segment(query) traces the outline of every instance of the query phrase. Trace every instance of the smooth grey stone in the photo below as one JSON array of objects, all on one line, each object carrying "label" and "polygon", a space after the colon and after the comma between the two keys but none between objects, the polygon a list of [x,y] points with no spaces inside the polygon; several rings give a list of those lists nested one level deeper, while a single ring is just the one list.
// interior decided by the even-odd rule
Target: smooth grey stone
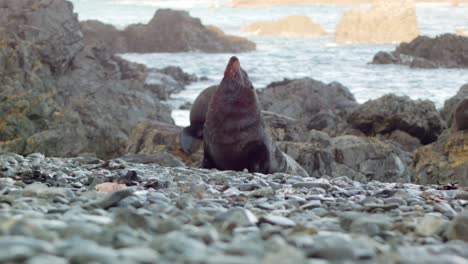
[{"label": "smooth grey stone", "polygon": [[118,253],[120,258],[136,263],[157,263],[160,258],[160,255],[155,251],[147,247],[133,247],[131,248],[127,248],[119,249]]},{"label": "smooth grey stone", "polygon": [[339,234],[330,234],[328,235],[318,235],[314,237],[310,247],[306,248],[305,251],[308,257],[312,257],[319,258],[336,261],[343,260],[349,261],[358,258],[354,251],[353,241],[346,236]]},{"label": "smooth grey stone", "polygon": [[189,237],[182,233],[178,231],[174,231],[167,234],[161,236],[157,236],[150,244],[151,248],[155,249],[162,255],[166,257],[175,262],[186,262],[188,261],[198,263],[196,262],[201,262],[209,258],[209,251],[204,243]]},{"label": "smooth grey stone", "polygon": [[70,260],[71,263],[89,263],[93,262],[107,264],[118,263],[122,263],[119,257],[118,252],[111,248],[98,245],[96,242],[75,237],[69,240],[64,241],[57,250],[58,254]]},{"label": "smooth grey stone", "polygon": [[14,262],[19,261],[23,261],[30,258],[35,255],[41,253],[49,253],[53,251],[53,246],[49,242],[29,237],[21,236],[0,236],[0,262],[3,263]]},{"label": "smooth grey stone", "polygon": [[90,203],[83,206],[83,208],[91,209],[92,208],[101,208],[106,209],[116,205],[117,203],[133,194],[133,190],[129,188],[125,188],[106,194],[105,196],[98,200]]},{"label": "smooth grey stone", "polygon": [[304,210],[307,210],[321,207],[322,205],[321,201],[319,200],[313,200],[301,206],[300,208]]},{"label": "smooth grey stone", "polygon": [[449,222],[445,220],[440,217],[433,215],[426,215],[421,219],[419,220],[417,225],[416,226],[415,233],[418,235],[426,237],[432,236],[441,232],[441,231],[448,223]]},{"label": "smooth grey stone", "polygon": [[243,208],[234,208],[222,213],[215,216],[214,221],[219,227],[222,231],[232,231],[234,228],[252,226],[257,224],[259,220],[251,211]]},{"label": "smooth grey stone", "polygon": [[292,227],[296,226],[296,223],[292,220],[283,216],[271,214],[269,214],[267,215],[263,216],[260,218],[260,222],[263,222],[268,223],[274,225],[286,227]]},{"label": "smooth grey stone", "polygon": [[26,264],[67,264],[69,263],[66,259],[59,257],[51,255],[40,255],[32,258],[27,261]]},{"label": "smooth grey stone", "polygon": [[468,209],[464,209],[451,223],[447,234],[447,237],[452,240],[462,240],[466,242],[468,242]]},{"label": "smooth grey stone", "polygon": [[457,215],[457,212],[447,203],[435,203],[434,206],[434,211],[439,212],[443,214],[451,220]]}]

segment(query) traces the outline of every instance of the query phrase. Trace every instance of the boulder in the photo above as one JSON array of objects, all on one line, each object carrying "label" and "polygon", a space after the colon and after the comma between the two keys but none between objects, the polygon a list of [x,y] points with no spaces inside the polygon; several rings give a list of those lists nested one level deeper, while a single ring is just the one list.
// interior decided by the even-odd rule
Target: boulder
[{"label": "boulder", "polygon": [[264,110],[276,113],[296,119],[308,130],[313,129],[325,131],[331,135],[336,135],[344,133],[349,127],[346,122],[345,116],[358,105],[354,97],[347,88],[340,84],[335,82],[327,84],[308,78],[288,80],[272,83],[265,88],[258,90],[259,99]]},{"label": "boulder", "polygon": [[464,84],[459,90],[456,95],[450,98],[445,101],[444,106],[441,112],[442,117],[446,120],[448,127],[452,127],[454,124],[453,119],[454,121],[454,115],[456,108],[464,98],[468,97],[468,84]]},{"label": "boulder", "polygon": [[158,70],[159,72],[172,77],[175,80],[180,83],[184,85],[188,85],[194,82],[198,81],[198,77],[194,74],[189,74],[183,71],[180,67],[174,66],[168,66],[166,67]]},{"label": "boulder", "polygon": [[441,67],[448,68],[468,68],[468,37],[465,37],[452,34],[444,34],[433,38],[424,36],[420,36],[408,43],[403,43],[398,46],[395,51],[389,52],[378,52],[374,57],[372,63],[375,64],[397,64],[409,66],[415,68],[437,68]]},{"label": "boulder", "polygon": [[254,34],[259,35],[282,36],[307,36],[311,37],[322,36],[328,35],[327,34],[324,29],[318,24],[314,23],[311,19],[306,16],[302,15],[293,15],[274,21],[262,21],[253,23],[246,26],[242,29],[245,32]]},{"label": "boulder", "polygon": [[465,97],[458,105],[455,110],[454,114],[454,118],[455,128],[460,131],[464,130],[468,130],[468,97]]},{"label": "boulder", "polygon": [[199,146],[197,151],[189,155],[182,151],[180,147],[179,135],[182,128],[171,124],[156,122],[147,122],[140,124],[133,130],[126,147],[126,153],[132,157],[138,154],[140,157],[149,155],[154,156],[171,157],[171,160],[175,158],[180,160],[187,165],[195,167],[199,167],[203,156],[201,145],[201,142],[198,142]]},{"label": "boulder", "polygon": [[64,156],[95,155],[103,159],[120,156],[124,153],[129,134],[140,121],[158,120],[172,123],[169,107],[159,101],[158,96],[145,88],[144,83],[145,75],[141,65],[132,64],[114,56],[105,48],[96,46],[92,47],[85,46],[77,17],[73,12],[71,3],[61,0],[26,0],[8,1],[2,0],[0,4],[0,32],[2,41],[0,47],[0,104],[0,150],[18,153],[23,155],[38,151],[49,156]]},{"label": "boulder", "polygon": [[84,38],[84,42],[86,46],[105,46],[111,51],[115,53],[124,53],[128,49],[127,46],[126,40],[118,29],[112,25],[101,22],[97,20],[88,20],[80,22],[81,28]]},{"label": "boulder", "polygon": [[325,133],[317,131],[310,131],[308,142],[279,142],[280,149],[297,161],[312,177],[321,177],[325,175],[335,177],[346,176],[354,180],[365,182],[376,180],[384,182],[411,182],[412,178],[411,165],[412,160],[411,154],[404,151],[394,145],[372,138],[359,137],[349,135],[332,138]]},{"label": "boulder", "polygon": [[398,0],[394,1],[380,1],[374,2],[370,10],[362,9],[353,9],[345,12],[338,23],[335,34],[336,41],[340,43],[390,43],[410,41],[418,36],[418,29],[415,3],[411,0]]},{"label": "boulder", "polygon": [[419,139],[422,144],[428,144],[435,141],[445,127],[445,125],[440,116],[439,112],[437,111],[433,102],[426,100],[418,100],[414,101],[406,96],[398,96],[390,94],[377,99],[369,101],[357,107],[349,114],[347,119],[350,124],[355,128],[370,136],[381,134],[390,134],[397,130],[403,131],[412,136]]},{"label": "boulder", "polygon": [[177,11],[169,9],[158,9],[152,19],[146,24],[133,24],[121,31],[117,30],[111,26],[91,21],[82,22],[84,37],[87,43],[99,43],[111,48],[111,51],[118,53],[128,53],[132,52],[141,53],[170,52],[179,52],[198,51],[214,53],[231,53],[251,51],[255,50],[256,44],[244,38],[224,34],[219,28],[204,26],[199,19],[191,17],[187,11]]},{"label": "boulder", "polygon": [[73,6],[70,2],[61,0],[24,0],[14,1],[2,0],[0,3],[0,32],[4,37],[3,41],[7,41],[14,34],[18,38],[34,47],[40,61],[48,65],[53,73],[59,74],[70,68],[73,59],[84,47],[80,25],[77,19],[77,15],[73,13]]},{"label": "boulder", "polygon": [[377,137],[380,140],[384,141],[388,141],[389,143],[394,144],[398,147],[407,152],[412,153],[417,149],[421,147],[422,145],[419,139],[403,131],[399,130],[394,130],[394,131],[388,134],[378,134]]},{"label": "boulder", "polygon": [[262,111],[263,117],[269,128],[272,136],[275,141],[283,141],[304,142],[306,139],[306,130],[304,126],[296,119],[285,116],[275,113],[267,111]]},{"label": "boulder", "polygon": [[414,160],[415,182],[419,184],[446,184],[457,183],[463,186],[468,186],[468,131],[455,131],[445,130],[443,134],[439,137],[438,141],[418,149],[415,153]]},{"label": "boulder", "polygon": [[462,240],[466,242],[468,242],[468,209],[464,209],[463,211],[459,213],[455,219],[451,222],[448,230],[447,235],[450,240]]},{"label": "boulder", "polygon": [[308,173],[312,177],[320,178],[325,175],[334,176],[336,171],[336,166],[332,150],[332,138],[325,133],[318,131],[310,131],[309,140],[304,142],[294,142],[288,141],[278,142],[278,147],[284,152],[300,164]]}]

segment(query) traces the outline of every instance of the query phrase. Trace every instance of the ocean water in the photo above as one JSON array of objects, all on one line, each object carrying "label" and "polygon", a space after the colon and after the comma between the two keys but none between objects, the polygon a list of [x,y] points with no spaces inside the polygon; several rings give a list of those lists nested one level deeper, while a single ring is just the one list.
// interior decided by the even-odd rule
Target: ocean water
[{"label": "ocean water", "polygon": [[[446,99],[454,95],[462,85],[468,83],[468,70],[454,69],[411,69],[407,67],[392,65],[370,65],[373,55],[380,50],[393,50],[397,44],[381,45],[360,44],[344,45],[335,43],[333,32],[343,12],[354,7],[346,6],[295,6],[239,9],[228,7],[226,0],[192,0],[188,1],[164,0],[72,0],[81,20],[96,19],[113,24],[120,28],[132,23],[145,23],[150,20],[158,8],[170,8],[188,10],[192,16],[200,18],[204,24],[216,25],[228,33],[245,36],[257,43],[257,51],[238,54],[242,66],[248,73],[255,87],[261,88],[272,82],[288,78],[310,77],[325,82],[337,81],[349,88],[359,102],[377,98],[388,93],[408,96],[413,99],[431,99],[440,109]],[[124,58],[141,63],[153,68],[160,68],[170,65],[180,66],[186,72],[208,77],[209,81],[199,82],[188,86],[186,90],[171,97],[170,103],[174,109],[173,116],[178,125],[188,125],[188,111],[176,109],[185,102],[193,101],[204,88],[220,82],[227,61],[234,54],[212,54],[191,52],[187,53],[121,54]],[[255,21],[276,19],[293,14],[302,14],[307,15],[329,32],[330,36],[321,38],[287,37],[268,37],[248,35],[241,32],[241,27]],[[454,31],[459,28],[468,29],[468,5],[454,8],[447,4],[417,4],[417,11],[420,34],[431,36]]]}]

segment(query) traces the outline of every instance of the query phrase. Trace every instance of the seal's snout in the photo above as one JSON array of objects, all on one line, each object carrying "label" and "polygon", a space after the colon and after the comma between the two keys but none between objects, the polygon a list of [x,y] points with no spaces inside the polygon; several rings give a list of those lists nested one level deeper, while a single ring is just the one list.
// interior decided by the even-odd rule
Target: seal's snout
[{"label": "seal's snout", "polygon": [[239,59],[235,56],[231,57],[226,68],[224,76],[232,79],[236,77],[236,75],[240,72],[241,66],[240,68],[240,63]]}]

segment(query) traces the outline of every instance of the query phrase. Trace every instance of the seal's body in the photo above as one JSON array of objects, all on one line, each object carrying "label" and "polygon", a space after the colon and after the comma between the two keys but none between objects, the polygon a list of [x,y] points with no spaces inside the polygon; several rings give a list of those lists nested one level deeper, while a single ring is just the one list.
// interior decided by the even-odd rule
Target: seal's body
[{"label": "seal's body", "polygon": [[454,113],[454,117],[455,125],[457,130],[468,130],[468,97],[465,97],[457,106]]},{"label": "seal's body", "polygon": [[198,96],[194,102],[191,109],[190,114],[190,126],[184,128],[180,135],[180,143],[182,148],[184,152],[189,153],[195,152],[194,149],[194,139],[203,140],[203,129],[205,121],[205,117],[208,110],[208,106],[212,96],[214,92],[218,86],[214,85],[203,90]]},{"label": "seal's body", "polygon": [[[236,57],[232,57],[227,65],[223,79],[219,86],[199,96],[211,95],[206,112],[203,128],[204,151],[203,168],[215,168],[221,170],[232,170],[241,171],[245,169],[251,172],[258,172],[266,174],[278,172],[284,172],[304,176],[308,176],[304,169],[291,158],[280,151],[274,143],[268,129],[265,124],[255,91],[247,75],[240,66],[240,62]],[[191,117],[191,135],[196,135],[200,126],[193,123]],[[200,111],[203,107],[195,104],[202,101],[197,98],[192,110]],[[188,135],[182,133],[180,143],[189,141],[182,139]],[[195,117],[201,114],[196,112]]]}]

